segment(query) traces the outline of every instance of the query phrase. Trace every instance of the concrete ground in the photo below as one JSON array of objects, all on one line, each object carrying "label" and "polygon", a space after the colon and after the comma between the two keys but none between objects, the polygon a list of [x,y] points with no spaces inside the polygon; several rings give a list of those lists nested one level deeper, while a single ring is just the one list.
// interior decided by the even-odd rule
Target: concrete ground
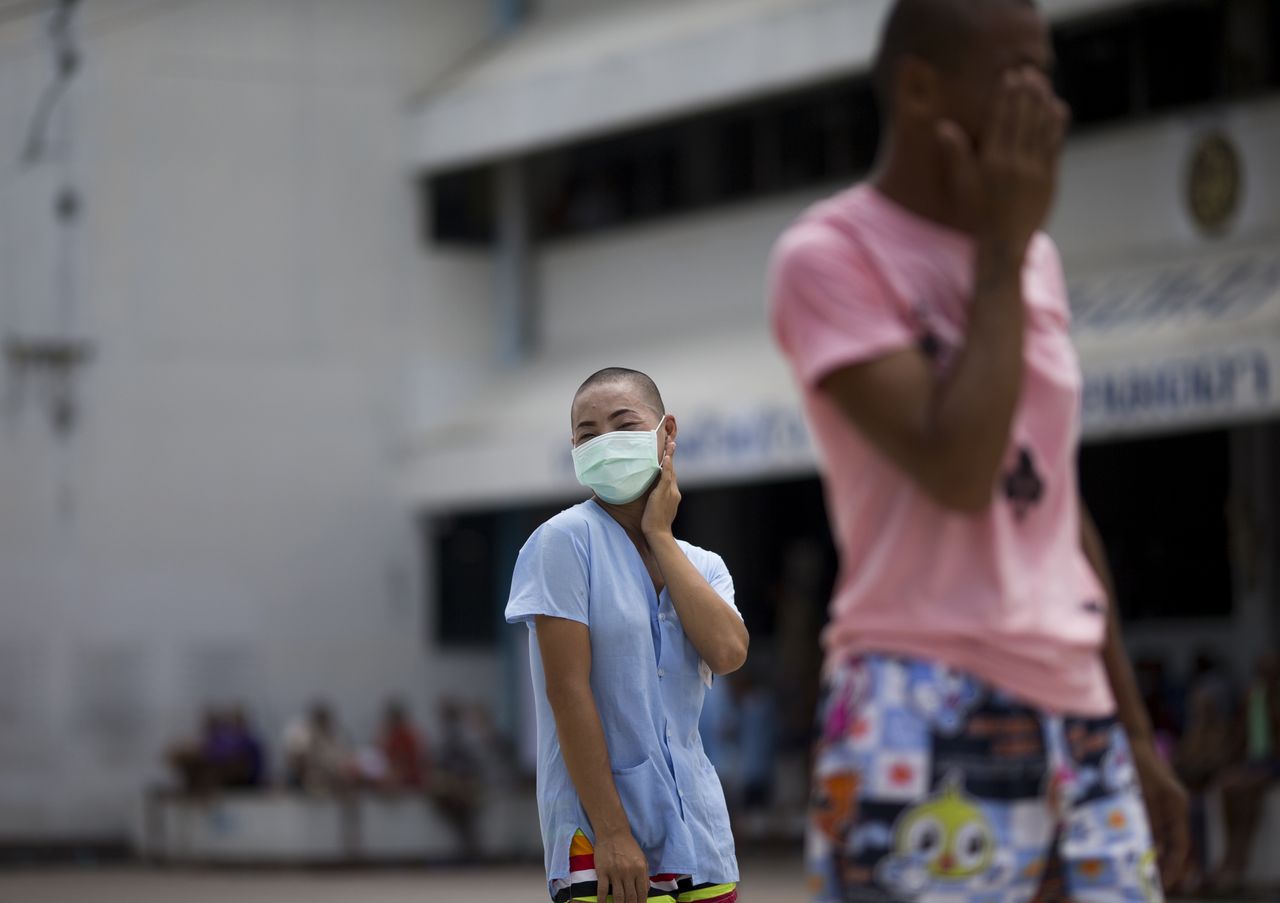
[{"label": "concrete ground", "polygon": [[[446,903],[465,900],[470,903],[545,903],[540,868],[526,865],[403,871],[260,871],[152,869],[141,867],[26,869],[0,873],[0,903],[229,903]],[[770,858],[741,863],[743,903],[807,903],[798,859]]]},{"label": "concrete ground", "polygon": [[[236,903],[442,903],[465,900],[469,903],[544,903],[547,899],[540,867],[524,865],[471,868],[458,867],[407,871],[263,871],[151,869],[143,867],[118,867],[95,869],[24,869],[0,874],[0,903]],[[799,862],[773,860],[743,865],[743,889],[752,888],[748,899],[773,903],[807,903]]]}]

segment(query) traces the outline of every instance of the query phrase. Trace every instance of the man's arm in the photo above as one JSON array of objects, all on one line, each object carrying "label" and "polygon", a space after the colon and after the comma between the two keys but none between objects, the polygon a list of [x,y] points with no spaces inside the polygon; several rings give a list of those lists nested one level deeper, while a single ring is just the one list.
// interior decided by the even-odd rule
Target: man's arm
[{"label": "man's arm", "polygon": [[1189,803],[1187,794],[1155,748],[1152,725],[1136,681],[1128,654],[1124,647],[1114,585],[1102,541],[1095,524],[1081,499],[1079,509],[1082,550],[1103,586],[1107,596],[1108,621],[1103,657],[1109,681],[1117,706],[1117,716],[1126,730],[1140,779],[1166,886],[1174,883],[1181,874],[1189,851]]},{"label": "man's arm", "polygon": [[1046,216],[1053,196],[1066,111],[1040,75],[1008,75],[999,92],[978,155],[955,123],[943,122],[937,127],[954,208],[972,217],[976,245],[973,295],[964,347],[945,381],[936,380],[924,353],[912,348],[835,371],[820,383],[844,413],[877,448],[906,471],[926,493],[947,508],[968,512],[983,511],[991,501],[1021,388],[1025,316],[1020,277],[1028,244]]},{"label": "man's arm", "polygon": [[1022,376],[1024,317],[1020,281],[1023,251],[1002,243],[988,242],[978,252],[979,278],[971,305],[970,325],[963,349],[946,381],[937,381],[923,352],[912,348],[835,371],[820,384],[869,441],[900,467],[941,506],[975,514],[989,505],[1008,440]]},{"label": "man's arm", "polygon": [[588,626],[572,620],[538,615],[534,624],[544,671],[547,697],[554,714],[562,757],[595,833],[594,855],[599,884],[598,898],[604,900],[612,884],[615,903],[644,903],[649,887],[646,858],[633,836],[613,779],[603,728],[589,682],[592,660]]}]

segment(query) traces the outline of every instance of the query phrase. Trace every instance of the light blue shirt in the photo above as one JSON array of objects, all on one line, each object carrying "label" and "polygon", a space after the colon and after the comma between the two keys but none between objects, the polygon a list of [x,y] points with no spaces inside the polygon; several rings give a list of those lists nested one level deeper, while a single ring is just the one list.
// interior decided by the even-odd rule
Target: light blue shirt
[{"label": "light blue shirt", "polygon": [[[563,761],[554,716],[546,696],[544,673],[535,632],[534,615],[546,615],[581,622],[589,627],[592,658],[590,682],[605,735],[614,781],[634,836],[647,857],[650,874],[691,875],[695,883],[736,883],[738,871],[726,805],[719,780],[701,745],[698,723],[705,690],[698,653],[685,635],[667,590],[658,595],[641,557],[622,527],[593,500],[563,511],[540,526],[519,551],[505,618],[528,623],[538,734],[537,794],[548,880],[568,877],[571,836],[580,828],[594,842],[594,832]],[[733,582],[720,556],[681,541],[678,545],[735,613]]]}]

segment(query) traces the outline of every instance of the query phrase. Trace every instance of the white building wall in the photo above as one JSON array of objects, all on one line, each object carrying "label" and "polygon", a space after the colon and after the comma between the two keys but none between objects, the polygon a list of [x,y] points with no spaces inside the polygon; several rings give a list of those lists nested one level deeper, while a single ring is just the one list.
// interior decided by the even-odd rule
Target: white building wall
[{"label": "white building wall", "polygon": [[[1060,247],[1069,276],[1090,269],[1143,261],[1155,263],[1280,235],[1280,175],[1274,151],[1280,147],[1280,101],[1272,99],[1207,113],[1195,113],[1085,134],[1067,145],[1058,197],[1050,230]],[[728,206],[690,217],[659,221],[552,244],[541,255],[542,352],[551,358],[582,352],[596,343],[621,350],[685,333],[695,337],[707,331],[765,325],[765,281],[769,251],[775,238],[807,205],[843,187],[835,186]],[[1243,159],[1245,189],[1235,223],[1225,236],[1210,239],[1197,232],[1185,208],[1186,170],[1196,137],[1216,126],[1234,137]]]},{"label": "white building wall", "polygon": [[[72,172],[85,197],[85,222],[72,265],[79,287],[72,331],[93,340],[98,354],[76,383],[83,416],[67,442],[54,438],[36,383],[20,389],[11,369],[0,373],[0,837],[118,834],[127,828],[142,781],[158,774],[160,748],[194,723],[202,702],[242,698],[274,738],[283,720],[314,695],[331,698],[355,734],[368,737],[385,695],[402,691],[426,717],[439,694],[484,697],[493,678],[488,656],[427,648],[422,565],[413,510],[391,485],[403,422],[434,416],[489,362],[489,259],[423,246],[416,182],[404,157],[403,110],[412,93],[487,37],[490,5],[465,1],[230,0],[181,4],[102,0],[84,6],[81,34],[86,64],[54,126],[57,135],[71,110]],[[58,332],[55,229],[48,212],[59,169],[18,162],[26,126],[48,75],[41,16],[0,24],[0,335]]]}]

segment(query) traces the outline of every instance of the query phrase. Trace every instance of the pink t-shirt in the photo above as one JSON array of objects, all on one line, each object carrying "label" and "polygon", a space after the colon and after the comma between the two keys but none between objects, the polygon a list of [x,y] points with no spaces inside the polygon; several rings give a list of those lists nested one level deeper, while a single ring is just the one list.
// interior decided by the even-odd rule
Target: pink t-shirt
[{"label": "pink t-shirt", "polygon": [[921,348],[942,375],[963,343],[973,279],[973,244],[967,236],[912,214],[864,184],[816,205],[783,234],[774,250],[770,309],[776,336],[802,386],[807,414],[823,465],[827,504],[841,557],[841,569],[823,642],[829,658],[863,650],[922,656],[961,668],[1049,710],[1084,715],[1109,715],[1115,707],[1100,654],[1106,626],[1106,595],[1081,549],[1076,470],[1082,377],[1069,335],[1069,311],[1059,257],[1051,239],[1039,233],[1028,251],[1022,279],[1027,317],[1023,384],[1001,477],[991,506],[978,516],[952,512],[939,505],[865,439],[819,384],[835,370],[912,346]]}]

